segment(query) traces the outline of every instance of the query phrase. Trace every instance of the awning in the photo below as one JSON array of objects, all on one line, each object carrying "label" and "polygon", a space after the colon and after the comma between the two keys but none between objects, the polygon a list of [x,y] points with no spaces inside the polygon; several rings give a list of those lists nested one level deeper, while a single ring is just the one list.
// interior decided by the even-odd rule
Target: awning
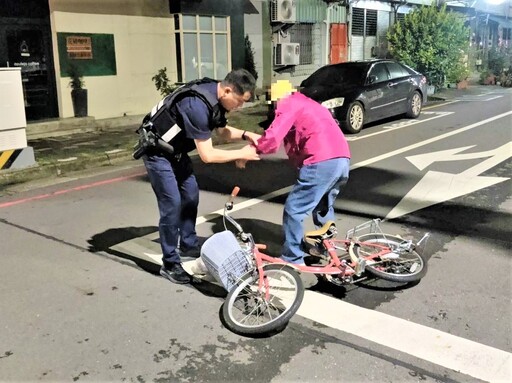
[{"label": "awning", "polygon": [[510,18],[508,19],[504,17],[494,16],[489,15],[488,19],[497,23],[503,27],[504,28],[512,28],[512,21]]}]

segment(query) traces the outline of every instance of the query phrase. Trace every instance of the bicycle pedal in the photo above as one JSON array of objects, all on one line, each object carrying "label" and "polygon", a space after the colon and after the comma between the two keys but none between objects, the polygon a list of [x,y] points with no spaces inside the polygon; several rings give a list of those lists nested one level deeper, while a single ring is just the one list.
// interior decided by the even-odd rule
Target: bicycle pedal
[{"label": "bicycle pedal", "polygon": [[366,266],[366,260],[362,259],[361,258],[355,268],[355,275],[360,276],[362,275],[365,270]]}]

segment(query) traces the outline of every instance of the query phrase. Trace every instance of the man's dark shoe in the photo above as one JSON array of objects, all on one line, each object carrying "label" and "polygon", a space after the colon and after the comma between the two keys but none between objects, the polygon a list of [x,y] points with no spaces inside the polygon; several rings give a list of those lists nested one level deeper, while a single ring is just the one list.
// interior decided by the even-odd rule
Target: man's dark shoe
[{"label": "man's dark shoe", "polygon": [[180,251],[180,257],[197,259],[198,258],[200,257],[200,248],[198,247],[196,248],[194,248],[184,249]]},{"label": "man's dark shoe", "polygon": [[174,283],[181,284],[186,284],[191,282],[191,278],[189,274],[185,271],[180,263],[173,263],[162,266],[160,270],[160,275]]}]

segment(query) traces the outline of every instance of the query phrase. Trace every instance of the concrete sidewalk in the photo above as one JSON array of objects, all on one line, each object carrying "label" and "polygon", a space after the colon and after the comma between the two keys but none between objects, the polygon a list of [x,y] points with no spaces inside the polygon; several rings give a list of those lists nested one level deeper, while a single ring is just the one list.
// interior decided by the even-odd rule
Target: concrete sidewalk
[{"label": "concrete sidewalk", "polygon": [[[106,166],[110,166],[130,161],[134,161],[131,156],[133,147],[137,140],[136,130],[144,115],[97,120],[92,117],[60,119],[27,124],[27,132],[28,146],[33,147],[37,165],[28,168],[0,170],[0,190],[4,189],[9,185],[17,184],[36,179],[59,177],[81,170]],[[229,125],[249,130],[256,130],[260,129],[257,124],[266,118],[266,103],[261,103],[230,113],[229,118]],[[484,94],[492,93],[506,89],[498,86],[471,85],[466,89],[444,89],[429,97],[427,105]],[[215,145],[223,144],[214,138]]]},{"label": "concrete sidewalk", "polygon": [[[82,170],[133,162],[137,163],[132,157],[133,148],[139,139],[135,131],[139,127],[144,115],[138,115],[98,120],[93,117],[59,119],[32,123],[28,124],[26,129],[28,146],[34,149],[36,165],[19,169],[8,169],[0,170],[0,196],[10,186],[34,180],[60,177]],[[258,123],[266,118],[267,105],[263,103],[254,103],[234,112],[230,113],[229,120],[230,125],[253,131],[260,130]],[[213,140],[215,145],[225,144],[219,138],[214,136]]]},{"label": "concrete sidewalk", "polygon": [[18,169],[0,170],[0,189],[6,186],[38,179],[59,177],[77,171],[90,168],[113,165],[131,159],[131,149],[138,139],[135,131],[139,124],[133,122],[131,118],[121,118],[117,120],[115,126],[105,127],[98,123],[92,118],[67,119],[54,122],[47,122],[27,125],[27,136],[28,146],[33,148],[36,162],[35,166]]}]

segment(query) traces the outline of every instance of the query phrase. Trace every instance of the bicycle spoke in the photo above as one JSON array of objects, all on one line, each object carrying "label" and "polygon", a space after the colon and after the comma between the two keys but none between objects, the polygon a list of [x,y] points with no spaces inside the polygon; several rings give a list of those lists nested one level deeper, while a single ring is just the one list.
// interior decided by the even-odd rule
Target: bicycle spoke
[{"label": "bicycle spoke", "polygon": [[248,276],[233,290],[229,294],[223,309],[223,315],[229,328],[244,334],[254,334],[260,332],[266,332],[280,327],[288,321],[298,308],[303,296],[303,288],[300,278],[292,268],[274,265],[265,265],[262,286],[258,274]]}]

